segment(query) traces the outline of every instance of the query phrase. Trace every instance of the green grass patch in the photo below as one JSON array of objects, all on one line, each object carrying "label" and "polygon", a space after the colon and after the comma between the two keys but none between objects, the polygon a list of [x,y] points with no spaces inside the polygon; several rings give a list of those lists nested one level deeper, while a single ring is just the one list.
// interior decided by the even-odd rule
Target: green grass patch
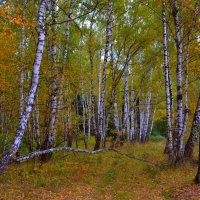
[{"label": "green grass patch", "polygon": [[[3,175],[0,176],[0,196],[5,199],[16,199],[12,196],[16,193],[26,199],[43,199],[45,195],[46,199],[92,199],[138,199],[170,199],[177,187],[180,188],[186,185],[191,185],[196,172],[196,167],[187,163],[184,167],[176,168],[172,168],[167,165],[167,156],[163,154],[165,144],[165,140],[160,140],[152,141],[144,144],[134,143],[133,145],[127,144],[120,148],[120,151],[160,164],[160,168],[151,164],[125,157],[114,152],[107,152],[95,155],[81,154],[74,154],[71,152],[63,152],[55,153],[53,159],[42,165],[38,162],[31,161],[20,164],[14,164],[9,166]],[[197,156],[197,152],[195,149],[195,156]],[[92,149],[91,145],[88,149]]]}]

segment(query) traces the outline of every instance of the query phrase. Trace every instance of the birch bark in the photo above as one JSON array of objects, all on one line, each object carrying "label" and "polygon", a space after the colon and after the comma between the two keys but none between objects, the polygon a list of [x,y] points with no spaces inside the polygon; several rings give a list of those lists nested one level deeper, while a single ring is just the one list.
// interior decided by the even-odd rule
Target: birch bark
[{"label": "birch bark", "polygon": [[[53,33],[52,40],[52,45],[50,49],[50,58],[48,58],[52,61],[52,65],[50,71],[51,71],[52,87],[52,91],[50,99],[50,113],[48,126],[45,133],[45,140],[42,148],[45,149],[51,148],[53,146],[55,139],[56,132],[57,104],[57,82],[56,65],[57,61],[56,56],[57,52],[56,43],[56,36],[57,24],[56,26],[57,18],[57,0],[53,0],[51,3],[52,15],[52,19],[53,23],[52,28],[52,35]],[[47,155],[43,155],[42,160],[47,160],[51,158],[51,154],[45,154]]]},{"label": "birch bark", "polygon": [[24,111],[21,117],[15,136],[12,144],[10,148],[7,152],[3,154],[2,158],[0,160],[0,172],[2,173],[7,165],[9,164],[13,157],[13,156],[17,151],[18,150],[27,125],[27,122],[29,118],[32,108],[34,102],[35,96],[37,90],[39,79],[40,65],[41,63],[44,46],[45,37],[45,33],[43,23],[43,18],[45,11],[46,10],[48,6],[47,1],[43,0],[42,0],[39,8],[37,24],[38,30],[38,41],[36,54],[33,69],[32,80],[29,92]]},{"label": "birch bark", "polygon": [[176,158],[176,163],[178,164],[182,164],[183,162],[183,117],[182,92],[182,82],[183,54],[183,45],[181,35],[182,26],[179,14],[180,10],[178,6],[178,4],[177,0],[173,0],[175,1],[171,1],[172,13],[174,19],[175,29],[175,39],[177,51],[177,67],[176,71],[177,87],[177,107],[176,126],[175,130],[176,138],[175,146]]},{"label": "birch bark", "polygon": [[130,130],[129,131],[130,127],[129,112],[129,79],[128,81],[129,75],[129,63],[128,63],[125,70],[124,77],[125,75],[124,80],[124,111],[123,126],[123,130],[125,134],[126,132],[129,136]]},{"label": "birch bark", "polygon": [[[90,108],[91,114],[92,130],[94,131],[95,139],[96,140],[94,150],[96,150],[100,148],[101,137],[97,124],[95,112],[95,105],[94,88],[94,67],[93,60],[92,43],[93,36],[92,32],[93,26],[93,22],[91,22],[90,27],[89,44],[89,49],[90,67]],[[101,73],[101,69],[99,69],[98,76],[98,95],[100,95],[100,77],[99,77]],[[99,111],[99,100],[98,101],[98,113]],[[92,20],[94,16],[94,12],[93,15]],[[101,61],[101,56],[100,58],[100,63]],[[101,62],[100,65],[101,67]],[[99,97],[97,98],[99,99]]]},{"label": "birch bark", "polygon": [[165,87],[166,103],[166,107],[167,123],[168,139],[167,137],[166,152],[170,153],[169,154],[169,158],[172,159],[173,153],[173,146],[172,129],[172,120],[171,116],[172,116],[171,110],[171,106],[172,102],[171,103],[170,87],[170,79],[169,62],[168,43],[168,32],[167,28],[166,9],[166,5],[165,0],[163,0],[162,11],[163,30],[163,45],[164,61],[165,79]]},{"label": "birch bark", "polygon": [[36,96],[34,106],[33,118],[34,124],[34,132],[35,140],[37,144],[37,149],[38,151],[41,147],[40,131],[39,120],[39,113],[38,98],[38,94],[36,94]]},{"label": "birch bark", "polygon": [[[151,102],[151,98],[152,94],[151,90],[151,86],[150,87],[148,92],[147,94],[146,107],[144,115],[143,128],[143,135],[142,142],[145,142],[146,140],[148,129],[149,123],[150,113],[151,105],[150,107]],[[152,75],[153,69],[151,66],[150,71],[150,79],[149,83],[150,85],[152,84]]]},{"label": "birch bark", "polygon": [[[20,72],[20,102],[19,113],[21,119],[23,113],[24,107],[24,78],[25,80],[24,64],[25,48],[25,27],[23,23],[22,29],[21,44],[21,52],[22,62],[22,66]],[[27,0],[23,0],[23,2],[24,8],[27,2]],[[25,11],[23,11],[23,17],[25,17]]]},{"label": "birch bark", "polygon": [[135,138],[135,110],[134,95],[135,97],[134,92],[134,72],[133,70],[131,75],[132,75],[131,87],[130,106],[130,131],[129,140],[131,144]]},{"label": "birch bark", "polygon": [[[65,69],[67,62],[68,53],[69,45],[70,27],[72,15],[73,13],[73,9],[75,5],[76,0],[70,0],[69,10],[68,10],[66,22],[66,29],[65,33],[66,41],[64,48],[64,53],[63,57],[64,59],[64,63],[60,69],[61,77],[59,85],[59,94],[58,107],[60,107],[61,103],[65,103],[64,102],[66,91],[64,91],[64,86],[65,84],[64,79]],[[66,123],[67,119],[65,121],[65,119],[68,115],[66,117],[66,113],[69,113],[64,111],[66,110],[62,110],[62,114],[61,112],[62,118],[64,123]],[[68,128],[64,125],[62,126],[66,128],[66,130],[63,130],[65,135],[65,133]],[[66,88],[68,88],[68,83],[66,83]]]},{"label": "birch bark", "polygon": [[[98,121],[99,123],[100,109],[101,93],[101,82],[102,76],[101,78],[102,74],[102,59],[101,61],[103,53],[102,50],[102,49],[101,47],[99,54],[99,59],[100,61],[98,71],[98,78],[97,76],[98,82]],[[100,34],[100,46],[102,46],[102,34]],[[102,17],[100,14],[100,19],[101,21]]]},{"label": "birch bark", "polygon": [[107,18],[106,35],[106,44],[104,58],[103,70],[102,79],[101,83],[102,87],[100,98],[99,116],[99,132],[101,136],[102,140],[102,147],[106,147],[105,146],[106,133],[104,131],[103,123],[104,119],[104,111],[105,103],[104,105],[105,100],[106,86],[106,74],[108,58],[108,54],[110,45],[110,42],[112,34],[111,20],[113,9],[113,4],[112,0],[109,0],[108,5]]}]

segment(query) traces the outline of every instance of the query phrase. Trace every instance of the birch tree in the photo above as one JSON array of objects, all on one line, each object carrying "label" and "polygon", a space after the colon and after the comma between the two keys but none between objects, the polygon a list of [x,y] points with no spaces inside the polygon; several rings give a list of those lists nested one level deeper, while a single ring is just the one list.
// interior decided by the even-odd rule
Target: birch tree
[{"label": "birch tree", "polygon": [[[22,64],[23,62],[20,72],[20,106],[19,108],[20,112],[19,110],[20,117],[22,116],[24,107],[24,81],[25,77],[24,64],[25,48],[25,26],[24,23],[21,29],[22,33],[21,38],[21,52]],[[26,6],[27,0],[23,0],[23,5]],[[23,17],[25,17],[25,11],[23,11]]]},{"label": "birch tree", "polygon": [[170,96],[170,77],[169,62],[168,43],[168,31],[167,27],[166,10],[166,5],[165,0],[163,0],[162,5],[162,13],[163,31],[163,45],[164,61],[165,79],[165,87],[166,103],[166,107],[167,123],[167,127],[168,135],[166,147],[167,151],[169,154],[170,159],[172,159],[173,153],[173,147],[172,128],[172,120],[171,115],[172,117],[171,110],[171,104],[172,104]]},{"label": "birch tree", "polygon": [[109,0],[108,4],[107,17],[106,34],[106,42],[104,58],[103,71],[101,83],[101,88],[102,86],[100,98],[99,115],[99,132],[102,138],[102,146],[105,147],[106,134],[104,131],[103,123],[104,117],[104,109],[105,105],[104,103],[105,99],[106,87],[106,72],[107,68],[108,56],[110,45],[111,36],[112,31],[111,22],[112,18],[111,20],[113,9],[113,4],[112,0]]},{"label": "birch tree", "polygon": [[183,105],[182,101],[183,97],[182,90],[182,78],[183,58],[183,45],[181,35],[182,37],[182,24],[180,14],[180,9],[179,9],[177,0],[171,0],[170,3],[172,10],[172,14],[174,19],[175,31],[175,39],[177,54],[177,63],[176,74],[177,86],[176,84],[177,90],[177,108],[176,125],[175,132],[176,136],[175,143],[175,147],[176,163],[178,164],[182,164],[183,162]]},{"label": "birch tree", "polygon": [[[52,30],[52,44],[50,48],[49,57],[49,58],[52,62],[51,61],[52,65],[50,69],[51,75],[51,86],[50,107],[50,115],[48,121],[48,125],[45,131],[45,138],[44,143],[42,148],[45,149],[51,148],[53,146],[55,139],[56,132],[57,110],[57,76],[56,71],[57,55],[56,38],[57,24],[56,26],[57,18],[57,0],[53,0],[51,3],[52,17],[52,23],[53,21]],[[46,154],[42,159],[45,160],[49,159],[51,156],[50,154]]]},{"label": "birch tree", "polygon": [[33,69],[32,80],[27,99],[23,114],[22,115],[12,144],[8,151],[4,153],[1,159],[0,160],[0,172],[2,173],[7,165],[11,162],[12,158],[19,148],[21,141],[22,138],[24,134],[30,114],[32,110],[32,106],[34,102],[35,96],[37,90],[39,79],[40,65],[41,63],[44,46],[45,39],[44,20],[43,21],[44,14],[48,7],[49,2],[44,0],[42,0],[40,4],[38,15],[37,25],[38,37],[38,42]]},{"label": "birch tree", "polygon": [[129,81],[128,83],[129,77],[129,61],[128,63],[125,70],[124,77],[124,110],[123,125],[124,133],[126,132],[128,135],[130,132],[130,126],[129,111]]}]

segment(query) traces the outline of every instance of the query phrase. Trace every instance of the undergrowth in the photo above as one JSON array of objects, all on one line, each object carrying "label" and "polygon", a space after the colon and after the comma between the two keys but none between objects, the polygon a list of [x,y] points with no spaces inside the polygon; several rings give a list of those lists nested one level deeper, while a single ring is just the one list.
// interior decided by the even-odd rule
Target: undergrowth
[{"label": "undergrowth", "polygon": [[[8,167],[4,174],[0,176],[0,197],[3,199],[100,199],[147,199],[171,199],[172,194],[179,188],[192,183],[194,177],[196,172],[196,167],[189,164],[179,168],[172,168],[167,165],[167,157],[163,153],[165,142],[164,140],[157,140],[144,144],[138,144],[136,143],[132,145],[126,144],[122,147],[120,147],[120,151],[134,155],[159,164],[159,166],[155,166],[151,164],[129,158],[112,152],[108,152],[94,155],[80,154],[69,152],[63,152],[55,153],[51,161],[42,164],[36,160],[31,161],[19,164],[14,164]],[[92,150],[93,143],[89,144]],[[83,144],[80,144],[80,148],[83,148]]]}]

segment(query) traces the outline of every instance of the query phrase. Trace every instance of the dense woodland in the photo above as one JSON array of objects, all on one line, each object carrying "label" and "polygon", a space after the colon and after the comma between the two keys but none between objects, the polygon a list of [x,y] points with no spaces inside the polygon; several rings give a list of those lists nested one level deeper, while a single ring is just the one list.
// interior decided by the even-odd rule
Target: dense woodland
[{"label": "dense woodland", "polygon": [[[200,152],[197,166],[197,143],[200,130],[200,25],[200,0],[65,0],[3,0],[0,4],[0,97],[0,171],[2,177],[13,170],[13,166],[19,168],[25,164],[29,165],[31,162],[43,164],[53,162],[59,162],[59,155],[66,155],[66,152],[73,152],[72,156],[76,157],[76,153],[91,154],[87,161],[92,157],[96,158],[99,154],[103,157],[112,152],[116,157],[123,157],[136,164],[149,165],[149,173],[156,173],[150,168],[160,167],[180,170],[189,163],[193,163],[192,167],[196,172],[192,174],[191,180],[200,183]],[[148,159],[142,151],[151,153],[152,145],[159,150],[156,154]],[[119,198],[112,197],[109,199],[133,199],[123,197]],[[156,160],[156,155],[161,155],[162,159]],[[74,162],[67,158],[65,162]]]}]

